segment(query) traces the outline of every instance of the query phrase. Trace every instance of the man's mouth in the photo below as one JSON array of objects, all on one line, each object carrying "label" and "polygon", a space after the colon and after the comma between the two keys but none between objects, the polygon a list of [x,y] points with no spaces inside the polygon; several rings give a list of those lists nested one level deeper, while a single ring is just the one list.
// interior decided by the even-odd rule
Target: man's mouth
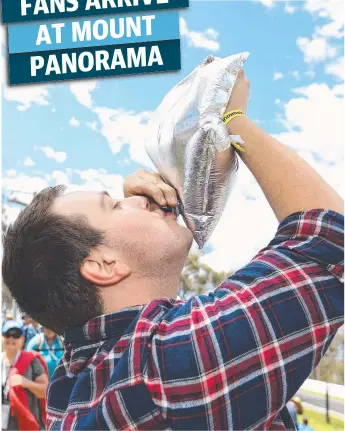
[{"label": "man's mouth", "polygon": [[175,207],[163,206],[159,208],[166,214],[172,214],[176,216],[177,218],[180,214],[180,210],[179,206]]},{"label": "man's mouth", "polygon": [[179,214],[178,208],[171,207],[167,206],[162,206],[164,207],[160,207],[160,209],[162,212],[163,217],[167,217],[172,218],[176,221]]},{"label": "man's mouth", "polygon": [[165,212],[164,215],[164,217],[169,218],[174,218],[172,219],[177,220],[177,218],[176,214],[169,212]]},{"label": "man's mouth", "polygon": [[177,215],[172,212],[167,212],[165,211],[161,208],[157,208],[151,212],[157,214],[161,217],[164,218],[172,218],[173,220],[177,220]]},{"label": "man's mouth", "polygon": [[165,206],[159,206],[155,203],[150,203],[150,208],[151,212],[157,214],[163,218],[169,217],[170,218],[177,220],[177,219],[179,215],[179,208],[175,207]]}]

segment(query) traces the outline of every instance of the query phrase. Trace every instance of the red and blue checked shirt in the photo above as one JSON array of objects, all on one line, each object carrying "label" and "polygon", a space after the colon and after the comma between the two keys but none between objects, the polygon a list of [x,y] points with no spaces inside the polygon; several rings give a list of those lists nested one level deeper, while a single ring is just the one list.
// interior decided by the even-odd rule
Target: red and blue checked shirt
[{"label": "red and blue checked shirt", "polygon": [[344,223],[343,216],[331,211],[313,210],[288,216],[280,225],[276,235],[269,245],[258,253],[251,262],[227,279],[212,293],[183,301],[165,298],[153,301],[146,305],[133,307],[95,318],[82,327],[69,329],[65,333],[66,352],[54,375],[48,391],[48,430],[280,430],[285,429],[282,419],[282,409],[317,365],[327,349],[337,330],[343,323],[343,239]]}]

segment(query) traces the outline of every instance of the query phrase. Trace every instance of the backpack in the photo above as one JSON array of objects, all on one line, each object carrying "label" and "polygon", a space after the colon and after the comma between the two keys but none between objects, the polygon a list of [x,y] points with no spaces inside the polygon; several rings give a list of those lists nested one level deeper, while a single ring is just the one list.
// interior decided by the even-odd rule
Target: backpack
[{"label": "backpack", "polygon": [[43,348],[43,347],[45,343],[45,336],[43,332],[39,334],[38,333],[39,338],[39,342],[35,350],[35,351],[39,352],[48,351],[53,358],[53,359],[57,361],[58,360],[54,352],[54,351],[59,350],[65,351],[64,350],[63,342],[61,337],[57,335],[57,337],[59,344],[59,348],[55,349],[50,349],[49,345],[47,343],[48,348]]},{"label": "backpack", "polygon": [[[23,387],[19,386],[10,386],[9,391],[9,399],[11,407],[11,415],[16,417],[18,425],[18,429],[35,431],[40,429],[39,424],[32,412],[29,410],[27,396]],[[9,376],[16,374],[24,375],[25,372],[32,362],[36,357],[40,362],[48,376],[48,370],[47,365],[38,353],[22,351],[15,365],[10,372]],[[41,409],[41,419],[46,426],[46,399],[44,398],[40,399]]]}]

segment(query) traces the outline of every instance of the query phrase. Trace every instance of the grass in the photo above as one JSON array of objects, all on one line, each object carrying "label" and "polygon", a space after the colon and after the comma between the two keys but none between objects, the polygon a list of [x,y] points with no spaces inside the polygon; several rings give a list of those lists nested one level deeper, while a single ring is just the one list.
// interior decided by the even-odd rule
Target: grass
[{"label": "grass", "polygon": [[305,417],[308,418],[309,423],[307,424],[311,427],[316,431],[344,431],[344,421],[340,419],[331,416],[330,419],[331,424],[327,424],[325,414],[313,410],[305,409],[304,410],[303,414],[304,415],[300,416],[299,422],[302,422],[301,418]]}]

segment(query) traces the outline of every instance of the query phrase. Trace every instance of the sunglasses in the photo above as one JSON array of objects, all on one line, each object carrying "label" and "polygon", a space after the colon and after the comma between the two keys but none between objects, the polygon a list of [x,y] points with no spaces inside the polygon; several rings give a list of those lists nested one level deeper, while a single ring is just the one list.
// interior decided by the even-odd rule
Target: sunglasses
[{"label": "sunglasses", "polygon": [[23,335],[21,331],[15,329],[13,330],[9,330],[4,334],[2,335],[6,338],[11,338],[18,339]]}]

